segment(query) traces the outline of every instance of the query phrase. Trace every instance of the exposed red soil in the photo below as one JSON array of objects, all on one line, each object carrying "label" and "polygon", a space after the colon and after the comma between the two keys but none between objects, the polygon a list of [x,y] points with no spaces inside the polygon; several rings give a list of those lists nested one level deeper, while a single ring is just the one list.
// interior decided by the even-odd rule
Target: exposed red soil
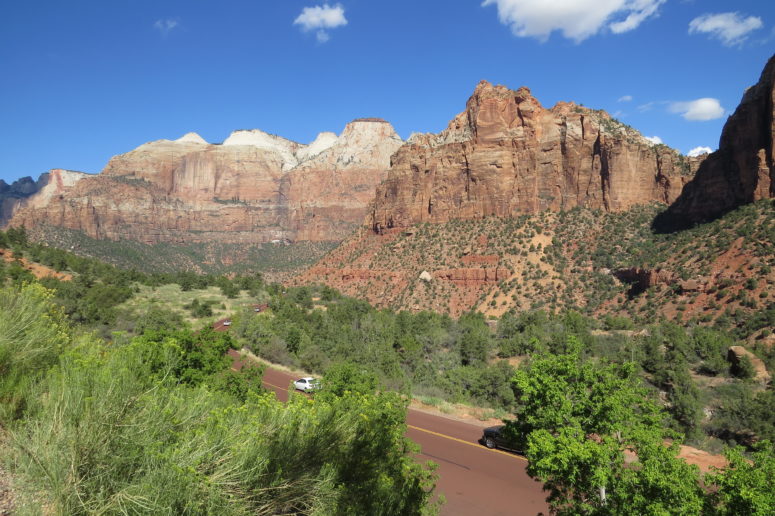
[{"label": "exposed red soil", "polygon": [[[29,271],[38,279],[46,277],[52,277],[64,281],[69,281],[73,279],[71,274],[59,272],[40,264],[28,261],[24,258],[20,258],[19,260],[23,268]],[[4,259],[8,264],[16,260],[16,257],[14,257],[13,252],[7,249],[0,249],[0,258]]]}]

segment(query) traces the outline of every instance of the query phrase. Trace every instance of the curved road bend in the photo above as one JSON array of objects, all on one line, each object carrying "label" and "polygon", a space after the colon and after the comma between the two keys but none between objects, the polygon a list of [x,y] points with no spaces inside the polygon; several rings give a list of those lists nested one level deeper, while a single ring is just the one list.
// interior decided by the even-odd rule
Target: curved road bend
[{"label": "curved road bend", "polygon": [[[478,443],[483,429],[479,426],[411,409],[407,413],[408,437],[421,446],[420,461],[430,460],[438,464],[437,492],[447,498],[440,513],[445,516],[469,515],[484,516],[506,515],[513,516],[533,516],[542,512],[548,515],[548,508],[541,485],[527,476],[525,459],[517,455],[498,450],[489,450]],[[274,390],[281,401],[287,401],[289,384],[296,378],[287,373],[266,367],[263,379],[265,386]],[[234,369],[241,368],[239,351],[230,350],[229,355],[235,359]]]}]

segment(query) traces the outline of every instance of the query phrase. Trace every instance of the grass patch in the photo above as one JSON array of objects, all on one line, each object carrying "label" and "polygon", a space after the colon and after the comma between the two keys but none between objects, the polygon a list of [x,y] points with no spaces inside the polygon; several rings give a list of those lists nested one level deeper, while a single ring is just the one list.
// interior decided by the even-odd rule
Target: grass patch
[{"label": "grass patch", "polygon": [[[217,320],[227,317],[236,312],[246,309],[257,302],[256,298],[249,295],[248,291],[240,291],[236,298],[229,298],[221,292],[220,287],[212,286],[205,289],[183,291],[178,284],[169,284],[157,287],[138,285],[136,295],[118,307],[134,313],[140,313],[155,305],[179,314],[188,323],[195,324],[207,320]],[[190,310],[183,307],[196,299],[200,304],[207,303],[212,307],[212,316],[197,318],[193,316]]]}]

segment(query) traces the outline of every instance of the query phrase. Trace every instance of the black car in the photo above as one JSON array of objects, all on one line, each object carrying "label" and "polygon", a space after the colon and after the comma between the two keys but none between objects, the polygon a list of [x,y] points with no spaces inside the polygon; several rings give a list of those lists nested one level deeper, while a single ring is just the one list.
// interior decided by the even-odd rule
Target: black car
[{"label": "black car", "polygon": [[509,439],[504,431],[505,425],[496,426],[485,428],[480,442],[490,449],[500,448],[518,453],[523,453],[518,448],[516,444]]}]

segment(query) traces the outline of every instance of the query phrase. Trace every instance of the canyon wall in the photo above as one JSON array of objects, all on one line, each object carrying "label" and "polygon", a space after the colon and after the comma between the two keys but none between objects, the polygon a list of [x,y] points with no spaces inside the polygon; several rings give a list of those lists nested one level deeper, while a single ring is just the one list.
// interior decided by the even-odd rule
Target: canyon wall
[{"label": "canyon wall", "polygon": [[389,123],[379,119],[359,119],[348,124],[341,135],[322,133],[308,146],[256,130],[234,132],[220,145],[209,144],[196,134],[190,133],[175,141],[161,140],[145,144],[130,152],[112,158],[101,174],[86,177],[55,195],[32,194],[25,206],[15,206],[9,225],[32,228],[43,225],[79,230],[93,238],[118,240],[129,239],[151,244],[163,242],[186,243],[212,242],[231,243],[258,243],[274,241],[339,241],[363,220],[377,184],[385,178],[391,154],[403,143]]},{"label": "canyon wall", "polygon": [[378,187],[372,212],[367,222],[376,231],[423,222],[439,223],[454,219],[466,219],[494,216],[504,217],[547,210],[567,210],[577,206],[613,211],[625,210],[637,204],[652,202],[671,203],[676,199],[698,165],[697,160],[685,157],[664,145],[655,145],[635,130],[611,118],[607,113],[568,103],[560,103],[546,110],[525,87],[514,91],[482,81],[467,102],[465,111],[453,119],[441,134],[414,135],[394,156],[387,180]]},{"label": "canyon wall", "polygon": [[667,212],[655,222],[655,226],[667,229],[683,227],[716,217],[738,206],[759,200],[775,197],[775,55],[768,61],[757,83],[746,90],[739,105],[724,126],[717,151],[709,155],[700,166],[693,181],[687,184],[685,190]]}]

